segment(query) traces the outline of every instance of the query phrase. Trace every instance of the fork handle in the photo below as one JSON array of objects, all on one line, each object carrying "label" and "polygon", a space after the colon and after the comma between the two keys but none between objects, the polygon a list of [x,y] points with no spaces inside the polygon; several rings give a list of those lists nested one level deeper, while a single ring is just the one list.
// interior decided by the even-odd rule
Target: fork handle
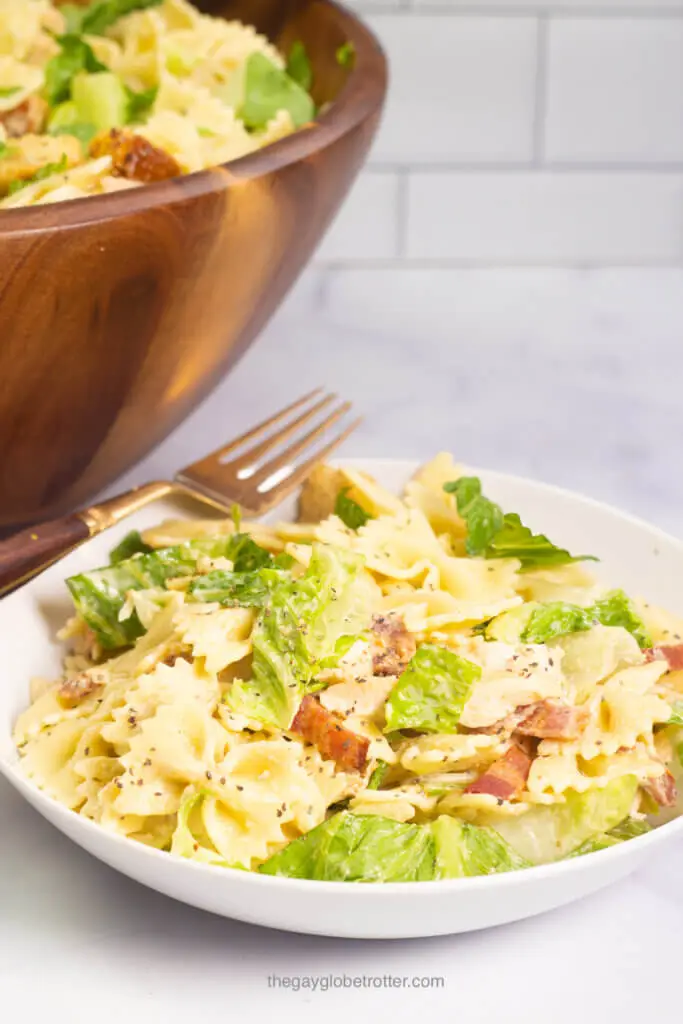
[{"label": "fork handle", "polygon": [[83,541],[89,538],[91,531],[85,520],[79,514],[74,513],[24,530],[0,542],[0,594],[29,579]]}]

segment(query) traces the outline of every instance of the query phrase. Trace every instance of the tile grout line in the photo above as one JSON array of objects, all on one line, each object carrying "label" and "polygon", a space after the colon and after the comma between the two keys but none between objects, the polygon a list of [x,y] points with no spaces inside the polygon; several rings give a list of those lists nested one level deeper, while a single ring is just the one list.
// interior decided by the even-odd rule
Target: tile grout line
[{"label": "tile grout line", "polygon": [[367,164],[362,173],[368,175],[411,173],[454,175],[476,173],[504,174],[505,173],[534,175],[540,172],[560,172],[570,174],[611,174],[617,177],[626,174],[645,174],[654,176],[683,175],[683,162],[674,162],[663,164],[644,162],[590,162],[544,161],[541,167],[533,161],[492,162],[462,160],[464,161],[430,162],[426,163],[393,161],[378,161]]},{"label": "tile grout line", "polygon": [[513,18],[546,16],[550,18],[591,20],[595,19],[616,20],[632,19],[641,20],[671,20],[680,21],[683,17],[683,8],[608,8],[600,7],[576,9],[570,6],[551,8],[542,5],[524,4],[513,7],[466,5],[455,8],[426,4],[415,6],[408,0],[399,0],[398,5],[394,7],[382,7],[369,3],[353,8],[361,14],[376,17],[412,17],[433,16],[455,19],[461,17],[474,18],[507,17]]},{"label": "tile grout line", "polygon": [[422,271],[426,272],[441,271],[492,271],[536,270],[551,271],[559,270],[586,271],[623,269],[650,270],[674,270],[683,272],[683,257],[679,259],[629,259],[604,261],[587,259],[579,260],[535,261],[531,259],[514,261],[433,258],[357,259],[342,259],[313,262],[312,268],[319,272],[323,271],[330,274],[342,272]]},{"label": "tile grout line", "polygon": [[549,43],[549,18],[543,14],[538,17],[537,23],[536,70],[533,119],[532,130],[532,142],[533,164],[535,168],[541,168],[544,162],[547,106]]}]

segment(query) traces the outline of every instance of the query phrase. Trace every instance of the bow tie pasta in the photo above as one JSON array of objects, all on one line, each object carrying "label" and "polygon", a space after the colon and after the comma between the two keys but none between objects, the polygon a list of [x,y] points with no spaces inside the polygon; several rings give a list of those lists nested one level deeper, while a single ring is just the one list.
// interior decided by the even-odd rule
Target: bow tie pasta
[{"label": "bow tie pasta", "polygon": [[15,208],[104,194],[209,168],[243,157],[288,135],[314,120],[316,109],[310,93],[312,70],[302,42],[297,42],[285,56],[251,26],[202,14],[187,0],[93,0],[87,5],[64,4],[51,0],[0,0],[0,208]]},{"label": "bow tie pasta", "polygon": [[[417,473],[400,498],[359,472],[320,466],[301,491],[301,521],[270,526],[232,521],[174,521],[128,537],[114,550],[110,564],[66,580],[75,611],[60,635],[68,647],[61,679],[35,683],[32,703],[16,722],[15,739],[25,774],[54,799],[113,832],[203,864],[300,878],[372,882],[435,879],[506,871],[588,853],[634,838],[675,812],[683,746],[683,628],[674,616],[601,583],[585,568],[589,556],[574,555],[496,505],[450,456],[440,455]],[[140,75],[149,66],[136,50]]]}]

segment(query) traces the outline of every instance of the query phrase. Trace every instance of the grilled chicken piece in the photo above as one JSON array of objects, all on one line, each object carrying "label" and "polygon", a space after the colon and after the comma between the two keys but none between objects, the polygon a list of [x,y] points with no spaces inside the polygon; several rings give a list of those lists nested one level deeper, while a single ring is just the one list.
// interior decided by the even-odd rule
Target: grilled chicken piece
[{"label": "grilled chicken piece", "polygon": [[152,183],[179,176],[182,172],[180,166],[172,156],[164,150],[155,146],[142,136],[126,130],[114,129],[93,139],[90,145],[90,154],[94,159],[107,155],[112,157],[112,173],[116,176],[144,183]]},{"label": "grilled chicken piece", "polygon": [[373,641],[373,673],[378,676],[399,675],[403,672],[416,652],[416,642],[414,637],[410,634],[401,618],[396,615],[379,615],[374,617],[372,625]]},{"label": "grilled chicken piece", "polygon": [[309,694],[304,697],[291,725],[291,731],[300,735],[308,742],[317,747],[323,758],[334,760],[341,770],[356,772],[361,772],[366,768],[369,740],[345,728],[344,717],[325,709],[314,696]]},{"label": "grilled chicken piece", "polygon": [[75,707],[79,704],[87,697],[103,685],[84,672],[75,676],[65,679],[60,686],[58,692],[58,698],[60,702],[64,707],[71,708]]},{"label": "grilled chicken piece", "polygon": [[31,95],[15,108],[0,113],[0,121],[8,138],[19,138],[26,135],[40,133],[44,128],[49,108],[47,102],[41,97],[37,95]]},{"label": "grilled chicken piece", "polygon": [[532,758],[514,743],[507,752],[500,758],[492,763],[482,775],[463,790],[467,794],[478,794],[494,796],[498,800],[507,801],[520,794],[524,788],[531,768]]}]

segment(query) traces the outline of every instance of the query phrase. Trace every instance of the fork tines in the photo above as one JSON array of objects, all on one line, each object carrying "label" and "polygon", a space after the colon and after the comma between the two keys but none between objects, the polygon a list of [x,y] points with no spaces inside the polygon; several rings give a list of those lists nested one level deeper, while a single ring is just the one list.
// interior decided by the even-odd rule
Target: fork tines
[{"label": "fork tines", "polygon": [[294,402],[289,406],[215,452],[181,471],[177,477],[196,487],[235,501],[252,512],[262,512],[276,504],[305,480],[315,466],[341,444],[361,422],[360,417],[348,423],[348,414],[352,407],[350,402],[340,400],[337,395],[319,388]]}]

